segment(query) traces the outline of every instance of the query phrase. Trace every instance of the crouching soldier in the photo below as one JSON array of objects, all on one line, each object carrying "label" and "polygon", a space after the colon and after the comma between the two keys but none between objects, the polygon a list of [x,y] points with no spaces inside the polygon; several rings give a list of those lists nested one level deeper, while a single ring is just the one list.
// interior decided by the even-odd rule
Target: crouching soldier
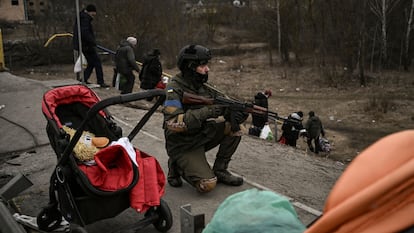
[{"label": "crouching soldier", "polygon": [[[239,186],[243,184],[243,178],[235,176],[228,171],[228,165],[240,142],[241,137],[231,133],[231,124],[226,120],[226,108],[220,105],[187,104],[183,103],[183,94],[186,92],[209,98],[214,97],[216,93],[204,84],[208,79],[208,62],[211,58],[210,50],[200,45],[187,45],[179,52],[177,65],[181,72],[171,79],[166,88],[167,95],[163,110],[165,120],[164,125],[167,152],[169,157],[169,162],[168,183],[174,187],[178,187],[182,186],[182,178],[202,193],[212,191],[218,182],[228,185]],[[219,146],[213,168],[211,168],[206,158],[205,152],[217,146]],[[233,120],[239,124],[245,121],[249,114],[242,112],[232,112]]]}]

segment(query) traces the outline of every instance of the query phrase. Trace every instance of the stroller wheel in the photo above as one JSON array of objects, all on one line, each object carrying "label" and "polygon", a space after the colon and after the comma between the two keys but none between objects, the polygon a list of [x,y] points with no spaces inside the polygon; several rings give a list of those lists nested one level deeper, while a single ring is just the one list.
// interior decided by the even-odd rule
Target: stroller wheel
[{"label": "stroller wheel", "polygon": [[[167,203],[162,199],[160,201],[160,205],[156,207],[154,207],[149,211],[158,215],[158,218],[153,224],[156,229],[161,232],[166,232],[172,227],[173,219],[171,211]],[[146,216],[148,213],[147,211]]]},{"label": "stroller wheel", "polygon": [[37,223],[40,230],[46,231],[48,232],[53,230],[59,227],[62,220],[62,216],[58,209],[57,210],[56,205],[51,205],[46,207],[38,214],[37,219]]}]

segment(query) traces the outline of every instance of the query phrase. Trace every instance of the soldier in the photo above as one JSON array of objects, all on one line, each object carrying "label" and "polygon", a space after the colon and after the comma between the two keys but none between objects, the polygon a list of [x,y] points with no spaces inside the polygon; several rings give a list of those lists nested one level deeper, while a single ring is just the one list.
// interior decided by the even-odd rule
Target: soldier
[{"label": "soldier", "polygon": [[[182,182],[181,177],[200,192],[203,193],[213,190],[218,182],[228,185],[239,186],[243,184],[243,178],[231,174],[227,169],[230,161],[240,142],[241,137],[231,133],[231,126],[229,122],[220,117],[226,115],[226,109],[220,105],[192,105],[183,103],[183,93],[187,92],[210,98],[218,94],[213,90],[204,85],[208,79],[208,74],[209,70],[208,63],[211,58],[210,50],[200,45],[187,45],[179,52],[177,65],[181,72],[171,79],[167,86],[167,95],[163,110],[165,119],[164,126],[167,152],[169,157],[169,162],[168,183],[174,187],[178,187],[182,186]],[[219,146],[213,168],[211,168],[206,159],[205,152],[217,146]],[[233,120],[239,124],[245,121],[249,114],[242,112],[232,112]]]}]

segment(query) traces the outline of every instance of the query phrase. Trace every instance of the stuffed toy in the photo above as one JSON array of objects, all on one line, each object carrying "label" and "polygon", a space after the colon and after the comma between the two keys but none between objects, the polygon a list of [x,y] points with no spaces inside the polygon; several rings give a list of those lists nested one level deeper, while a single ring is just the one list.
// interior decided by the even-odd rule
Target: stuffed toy
[{"label": "stuffed toy", "polygon": [[[109,139],[105,137],[96,137],[93,133],[86,131],[85,130],[77,143],[73,149],[74,155],[78,160],[83,161],[89,161],[94,159],[94,155],[101,149],[105,147],[109,144]],[[66,133],[70,135],[70,139],[72,139],[76,131],[76,130],[66,126],[61,127],[64,129]]]}]

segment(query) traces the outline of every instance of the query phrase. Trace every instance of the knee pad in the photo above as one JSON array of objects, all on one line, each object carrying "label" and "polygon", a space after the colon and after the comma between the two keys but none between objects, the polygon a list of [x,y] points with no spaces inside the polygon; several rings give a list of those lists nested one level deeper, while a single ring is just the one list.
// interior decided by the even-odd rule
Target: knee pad
[{"label": "knee pad", "polygon": [[202,179],[196,182],[195,186],[200,193],[204,193],[212,191],[216,186],[217,182],[217,177],[212,177],[214,178],[206,179]]}]

